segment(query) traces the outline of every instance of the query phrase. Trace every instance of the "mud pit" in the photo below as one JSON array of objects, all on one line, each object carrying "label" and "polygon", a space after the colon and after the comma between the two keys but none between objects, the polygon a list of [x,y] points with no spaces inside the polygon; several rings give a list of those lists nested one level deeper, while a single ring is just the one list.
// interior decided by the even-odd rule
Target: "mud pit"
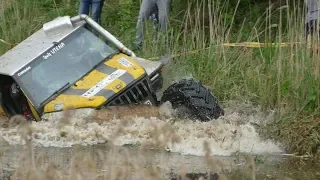
[{"label": "mud pit", "polygon": [[[125,179],[168,179],[175,177],[169,173],[182,174],[193,172],[197,173],[216,172],[221,178],[225,176],[231,177],[234,172],[242,177],[276,177],[280,178],[287,177],[286,173],[274,167],[283,159],[280,155],[282,151],[281,147],[272,141],[264,141],[260,139],[252,123],[262,123],[270,120],[274,117],[272,112],[266,114],[249,104],[244,103],[238,104],[230,101],[224,117],[210,122],[201,122],[174,118],[170,115],[175,113],[168,103],[158,109],[152,107],[138,107],[131,109],[123,108],[112,109],[118,116],[111,115],[106,112],[93,113],[89,116],[84,117],[80,114],[74,114],[70,111],[59,119],[37,122],[30,124],[17,121],[9,123],[7,128],[1,128],[1,135],[2,167],[6,173],[17,169],[15,176],[27,175],[27,171],[41,179],[48,175],[60,179],[69,175],[76,179],[81,176],[85,179]],[[263,158],[263,165],[255,165],[254,161],[258,161],[255,155],[268,158]]]}]

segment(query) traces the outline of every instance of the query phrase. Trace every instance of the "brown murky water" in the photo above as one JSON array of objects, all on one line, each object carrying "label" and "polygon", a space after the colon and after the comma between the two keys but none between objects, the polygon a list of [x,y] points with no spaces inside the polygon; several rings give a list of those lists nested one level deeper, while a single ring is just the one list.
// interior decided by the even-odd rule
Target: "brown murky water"
[{"label": "brown murky water", "polygon": [[[280,145],[275,142],[261,139],[252,124],[257,123],[262,123],[272,120],[274,112],[262,113],[259,108],[247,103],[237,103],[231,102],[227,104],[225,116],[217,120],[209,122],[200,122],[183,119],[167,118],[172,112],[169,105],[165,105],[159,109],[166,114],[166,118],[153,117],[149,110],[144,108],[140,110],[142,114],[148,114],[141,111],[147,111],[151,117],[138,117],[129,112],[132,117],[128,119],[109,119],[102,122],[86,117],[81,113],[71,115],[66,118],[25,124],[1,129],[0,149],[2,154],[1,159],[2,177],[7,177],[16,170],[15,176],[21,179],[72,179],[172,179],[171,173],[177,174],[196,173],[205,173],[212,172],[217,174],[222,179],[315,179],[320,178],[317,168],[310,165],[303,165],[299,163],[292,163],[292,159],[282,155],[283,151]],[[22,178],[26,173],[31,176]]]},{"label": "brown murky water", "polygon": [[[34,148],[33,153],[35,167],[40,167],[45,164],[52,163],[56,165],[55,169],[59,169],[59,171],[65,174],[71,173],[72,169],[76,172],[73,177],[80,176],[82,171],[87,171],[89,179],[96,179],[95,176],[99,175],[104,179],[160,179],[172,179],[180,174],[193,173],[196,175],[208,173],[220,175],[220,180],[223,177],[230,179],[319,179],[320,175],[316,168],[308,166],[292,167],[290,159],[279,156],[251,156],[256,163],[250,163],[250,158],[246,155],[237,155],[225,157],[219,156],[211,156],[211,165],[207,157],[189,155],[185,155],[164,151],[153,150],[143,151],[139,148],[135,147],[111,147],[107,145],[100,144],[101,145],[67,147],[63,148],[42,147]],[[25,149],[20,146],[11,146],[9,147],[2,147],[2,167],[6,172],[11,172],[22,164],[19,160]],[[73,166],[73,163],[79,167]],[[94,167],[91,163],[95,163]],[[2,176],[9,176],[7,174]],[[92,174],[89,174],[90,170]]]}]

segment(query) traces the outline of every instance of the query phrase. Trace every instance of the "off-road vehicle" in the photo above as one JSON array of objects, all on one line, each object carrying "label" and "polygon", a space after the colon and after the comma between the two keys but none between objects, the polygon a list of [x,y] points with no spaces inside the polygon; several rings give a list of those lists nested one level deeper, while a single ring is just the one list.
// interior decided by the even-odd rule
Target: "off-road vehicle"
[{"label": "off-road vehicle", "polygon": [[45,117],[62,111],[69,107],[73,107],[77,110],[92,109],[96,110],[103,107],[136,104],[148,104],[156,106],[169,100],[175,108],[182,105],[188,108],[192,114],[200,120],[205,121],[221,116],[225,112],[220,107],[216,98],[211,94],[210,90],[192,79],[184,79],[169,86],[163,93],[162,97],[158,98],[156,94],[162,87],[162,69],[165,63],[161,61],[153,61],[139,58],[106,30],[86,15],[80,15],[70,18],[69,16],[59,17],[49,22],[44,24],[42,28],[23,41],[0,57],[0,114],[8,118],[20,114],[31,120],[41,120]]}]

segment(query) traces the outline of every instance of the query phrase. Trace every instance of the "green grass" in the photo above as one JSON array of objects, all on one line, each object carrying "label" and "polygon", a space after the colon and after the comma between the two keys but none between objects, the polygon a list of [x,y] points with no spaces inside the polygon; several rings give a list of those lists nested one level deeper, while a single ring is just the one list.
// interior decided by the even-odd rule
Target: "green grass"
[{"label": "green grass", "polygon": [[267,129],[261,128],[260,133],[265,135],[265,138],[272,138],[282,142],[285,146],[287,151],[299,155],[312,155],[319,160],[320,154],[319,148],[320,140],[320,117],[319,113],[315,113],[309,116],[305,115],[293,115],[283,118],[282,118],[275,122],[267,125]]},{"label": "green grass", "polygon": [[[0,38],[14,45],[20,42],[42,27],[43,23],[52,19],[59,15],[68,14],[73,14],[77,13],[77,1],[73,2],[75,4],[66,5],[62,5],[62,2],[59,4],[57,0],[45,0],[41,1],[37,0],[12,0],[8,1],[4,1],[0,2],[0,6],[4,6],[4,3],[7,2],[6,9],[0,12]],[[12,47],[7,45],[3,43],[0,43],[0,54],[2,54],[7,50]],[[56,8],[58,4],[61,8]]]},{"label": "green grass", "polygon": [[[202,3],[190,5],[184,12],[180,9],[175,9],[171,17],[171,30],[162,35],[157,43],[151,43],[151,27],[147,32],[143,51],[137,54],[143,57],[155,57],[163,55],[169,55],[186,52],[197,49],[206,49],[194,54],[174,58],[170,67],[186,75],[190,74],[212,88],[214,93],[221,102],[228,100],[250,100],[266,109],[275,109],[278,116],[277,121],[263,129],[266,136],[279,140],[287,146],[290,152],[309,153],[315,153],[319,147],[319,137],[318,122],[312,121],[312,115],[319,111],[320,97],[320,66],[319,53],[307,48],[304,32],[304,13],[301,5],[288,1],[289,6],[267,8],[261,15],[256,17],[256,22],[251,22],[250,30],[245,21],[240,24],[234,24],[235,19],[239,19],[236,5],[231,12],[226,3],[222,4],[215,0],[207,0]],[[20,42],[41,27],[43,23],[59,15],[77,15],[78,1],[72,0],[66,5],[62,1],[14,0],[9,7],[0,13],[0,38],[13,44]],[[135,37],[135,25],[138,12],[138,4],[131,1],[124,1],[120,2],[113,0],[105,6],[102,23],[104,27],[130,47]],[[228,47],[221,45],[225,43],[242,41],[271,42],[301,42],[297,45],[288,47],[250,48],[246,47]],[[4,53],[9,47],[5,44],[0,42],[0,54]],[[301,135],[296,132],[306,132]],[[119,6],[120,11],[114,10]]]}]

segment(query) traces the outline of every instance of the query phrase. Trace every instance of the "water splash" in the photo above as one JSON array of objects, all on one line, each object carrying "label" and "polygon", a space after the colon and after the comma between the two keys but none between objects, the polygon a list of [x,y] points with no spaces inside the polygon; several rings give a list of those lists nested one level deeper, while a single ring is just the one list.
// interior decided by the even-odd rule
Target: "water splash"
[{"label": "water splash", "polygon": [[[140,117],[132,115],[133,111],[129,112],[130,118],[108,118],[101,122],[96,120],[92,117],[81,118],[81,113],[77,115],[75,114],[68,119],[68,123],[61,124],[61,120],[53,120],[37,122],[32,122],[30,127],[32,130],[33,143],[35,146],[54,147],[70,147],[74,145],[90,145],[104,143],[113,140],[114,145],[137,145],[144,144],[149,141],[155,141],[154,137],[157,137],[156,141],[162,141],[166,143],[161,147],[173,152],[177,152],[186,155],[191,155],[204,156],[203,147],[204,142],[208,142],[209,146],[212,150],[212,155],[228,156],[237,152],[256,154],[269,153],[278,153],[282,152],[281,148],[273,142],[268,140],[265,141],[261,140],[252,123],[259,123],[268,121],[273,118],[273,112],[266,114],[261,112],[259,108],[247,103],[230,103],[225,110],[225,116],[209,122],[202,122],[185,119],[176,119],[171,116],[175,113],[167,103],[158,109],[157,115],[149,114],[150,117]],[[8,128],[0,128],[2,143],[5,142],[11,145],[17,145],[26,143],[20,137],[18,126]],[[150,110],[141,107],[140,114],[146,113],[150,113]],[[167,118],[157,117],[159,114]],[[168,133],[168,129],[173,129],[169,132]],[[136,108],[133,112],[137,112]]]}]

